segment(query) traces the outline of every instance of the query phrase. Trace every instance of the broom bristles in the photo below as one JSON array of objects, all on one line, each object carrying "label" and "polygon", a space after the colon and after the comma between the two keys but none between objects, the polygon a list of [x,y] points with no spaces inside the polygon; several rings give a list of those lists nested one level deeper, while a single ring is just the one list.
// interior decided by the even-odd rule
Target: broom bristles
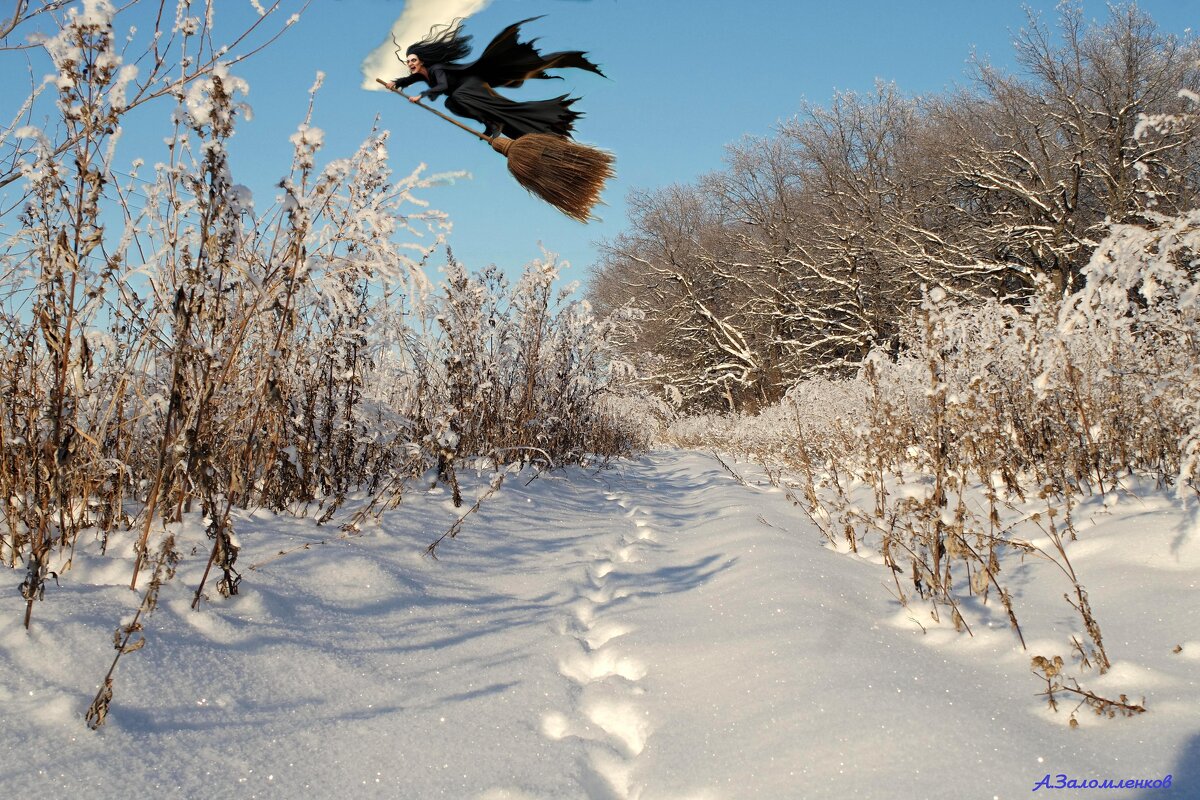
[{"label": "broom bristles", "polygon": [[510,172],[521,185],[533,194],[553,205],[567,215],[581,222],[586,222],[592,218],[591,211],[598,201],[605,182],[614,175],[612,154],[557,135],[533,133],[513,139],[497,138],[492,141],[492,147],[507,157]]}]

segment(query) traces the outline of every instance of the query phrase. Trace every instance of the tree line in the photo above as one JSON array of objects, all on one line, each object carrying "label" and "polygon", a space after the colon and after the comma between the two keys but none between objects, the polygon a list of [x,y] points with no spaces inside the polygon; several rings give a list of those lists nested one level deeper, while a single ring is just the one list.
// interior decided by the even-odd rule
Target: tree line
[{"label": "tree line", "polygon": [[995,298],[1019,307],[1045,286],[1062,294],[1080,288],[1082,269],[1115,224],[1153,225],[1155,220],[1195,207],[1200,178],[1195,102],[1200,96],[1200,43],[1193,34],[1169,35],[1133,4],[1112,7],[1104,22],[1087,21],[1079,8],[1064,7],[1053,25],[1032,14],[1015,40],[1017,73],[974,61],[968,88],[914,98],[881,81],[868,93],[838,93],[827,107],[806,106],[767,137],[749,137],[729,146],[725,167],[690,184],[635,191],[630,198],[627,230],[605,243],[588,285],[589,299],[599,311],[632,310],[634,319],[619,345],[647,381],[687,408],[752,411],[778,401],[799,378],[851,374],[873,348],[900,350],[905,319],[933,286],[966,304]]}]

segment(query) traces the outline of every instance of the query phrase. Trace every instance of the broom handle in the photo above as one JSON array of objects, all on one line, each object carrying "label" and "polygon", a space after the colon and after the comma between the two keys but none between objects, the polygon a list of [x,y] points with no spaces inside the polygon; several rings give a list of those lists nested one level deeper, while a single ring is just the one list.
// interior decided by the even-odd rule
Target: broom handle
[{"label": "broom handle", "polygon": [[392,87],[389,83],[376,77],[376,82],[380,84],[389,90],[405,98],[428,111],[486,142],[491,143],[491,139],[483,134],[443,113],[430,106],[424,104],[418,100],[414,101],[407,95],[401,91]]}]

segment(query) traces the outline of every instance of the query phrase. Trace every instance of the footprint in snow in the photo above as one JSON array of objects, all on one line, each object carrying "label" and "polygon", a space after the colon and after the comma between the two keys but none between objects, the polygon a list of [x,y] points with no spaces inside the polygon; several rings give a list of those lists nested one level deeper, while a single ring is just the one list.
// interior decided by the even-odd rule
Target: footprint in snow
[{"label": "footprint in snow", "polygon": [[584,707],[585,716],[594,724],[620,744],[628,757],[635,757],[643,751],[650,732],[650,727],[647,715],[631,703],[604,699],[591,702]]},{"label": "footprint in snow", "polygon": [[642,788],[633,782],[633,764],[613,753],[602,750],[593,750],[589,755],[584,771],[582,782],[589,800],[641,800]]},{"label": "footprint in snow", "polygon": [[597,650],[616,638],[631,632],[635,629],[617,622],[607,621],[600,621],[591,626],[581,641],[590,650]]},{"label": "footprint in snow", "polygon": [[576,620],[585,630],[590,630],[595,620],[595,613],[596,603],[582,598],[573,604],[572,610]]},{"label": "footprint in snow", "polygon": [[619,563],[630,563],[638,560],[635,547],[630,543],[616,551],[613,555],[613,560]]},{"label": "footprint in snow", "polygon": [[575,653],[559,662],[559,670],[561,674],[579,684],[584,685],[615,676],[631,682],[636,682],[646,675],[647,670],[643,664],[635,658],[619,655],[609,650]]},{"label": "footprint in snow", "polygon": [[605,585],[591,591],[583,591],[580,596],[598,606],[602,606],[617,600],[625,598],[629,595],[629,590],[622,588],[614,588],[610,586],[605,581]]}]

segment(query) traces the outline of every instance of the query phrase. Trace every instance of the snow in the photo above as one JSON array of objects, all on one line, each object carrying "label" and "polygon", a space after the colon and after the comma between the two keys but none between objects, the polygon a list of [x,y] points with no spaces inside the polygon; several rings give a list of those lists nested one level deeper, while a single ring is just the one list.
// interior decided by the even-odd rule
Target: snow
[{"label": "snow", "polygon": [[111,25],[115,10],[110,0],[84,0],[82,13],[73,9],[69,12],[73,18],[77,18],[81,24],[100,27],[106,27]]},{"label": "snow", "polygon": [[[743,486],[710,454],[666,449],[597,469],[514,475],[429,559],[421,553],[489,488],[489,475],[463,476],[464,506],[456,509],[441,488],[416,494],[355,537],[305,519],[250,511],[239,516],[241,594],[189,607],[209,550],[196,516],[175,531],[184,560],[146,625],[146,647],[121,657],[107,725],[92,733],[82,718],[112,659],[111,632],[140,602],[128,588],[132,536],[112,538],[108,555],[81,539],[74,565],[34,608],[31,631],[21,627],[24,604],[11,597],[0,620],[0,783],[7,796],[368,797],[447,798],[1024,798],[1044,779],[1173,779],[1170,791],[1103,791],[1103,797],[1200,797],[1197,589],[1200,555],[1196,525],[1168,492],[1143,485],[1074,509],[1080,539],[1067,545],[1103,630],[1113,667],[1106,675],[1077,669],[1068,645],[1081,623],[1061,597],[1069,588],[1053,563],[1013,556],[1002,564],[1030,650],[1022,651],[1000,608],[964,602],[973,637],[896,604],[878,553],[835,553],[780,489],[769,486],[751,465],[730,463],[747,481]],[[1068,728],[1069,700],[1053,714],[1037,694],[1045,685],[1029,671],[1033,655],[1061,655],[1082,686],[1107,696],[1145,697],[1146,715],[1106,720],[1081,709],[1078,729]]]}]

